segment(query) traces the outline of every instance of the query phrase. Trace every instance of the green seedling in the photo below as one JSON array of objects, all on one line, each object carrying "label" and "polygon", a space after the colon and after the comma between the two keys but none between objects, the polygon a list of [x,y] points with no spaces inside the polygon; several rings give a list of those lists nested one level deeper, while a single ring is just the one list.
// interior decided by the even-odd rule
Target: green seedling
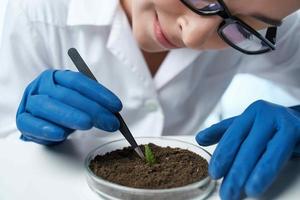
[{"label": "green seedling", "polygon": [[150,166],[156,163],[156,160],[154,155],[150,147],[148,146],[150,145],[145,145],[145,155],[146,161]]}]

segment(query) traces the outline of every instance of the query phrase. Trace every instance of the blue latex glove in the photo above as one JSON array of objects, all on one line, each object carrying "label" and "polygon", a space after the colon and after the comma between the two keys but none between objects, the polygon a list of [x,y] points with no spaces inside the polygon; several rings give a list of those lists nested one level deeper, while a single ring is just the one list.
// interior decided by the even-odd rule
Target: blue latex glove
[{"label": "blue latex glove", "polygon": [[121,100],[110,91],[95,81],[90,79],[78,72],[66,71],[61,71],[47,70],[38,77],[26,88],[16,116],[17,127],[22,132],[21,139],[27,141],[31,141],[46,145],[51,145],[59,143],[65,140],[69,134],[76,130],[86,130],[92,128],[93,126],[103,130],[112,132],[118,130],[120,124],[114,113],[119,112],[122,108]]},{"label": "blue latex glove", "polygon": [[241,199],[243,195],[254,197],[261,195],[269,187],[276,177],[279,171],[294,153],[300,152],[296,145],[300,140],[300,115],[298,111],[300,107],[288,108],[260,100],[251,105],[239,116],[222,121],[199,133],[196,137],[197,142],[201,145],[207,146],[219,142],[210,162],[209,167],[210,176],[214,179],[219,179],[224,177],[220,190],[220,195],[223,200],[232,200]]}]

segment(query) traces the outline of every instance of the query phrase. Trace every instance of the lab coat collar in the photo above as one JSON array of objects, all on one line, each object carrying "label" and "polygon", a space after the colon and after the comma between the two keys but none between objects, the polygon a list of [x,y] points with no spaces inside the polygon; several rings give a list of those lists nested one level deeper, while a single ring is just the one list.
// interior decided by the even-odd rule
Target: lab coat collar
[{"label": "lab coat collar", "polygon": [[76,25],[110,25],[113,19],[115,12],[115,11],[119,4],[119,0],[70,0],[69,7],[68,15],[67,24],[71,26]]}]

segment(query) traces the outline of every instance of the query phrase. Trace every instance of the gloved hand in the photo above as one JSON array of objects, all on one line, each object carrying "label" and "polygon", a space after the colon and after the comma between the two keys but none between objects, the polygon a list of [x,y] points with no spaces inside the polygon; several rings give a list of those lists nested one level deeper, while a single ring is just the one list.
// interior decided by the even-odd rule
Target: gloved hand
[{"label": "gloved hand", "polygon": [[279,171],[297,148],[299,154],[299,148],[296,147],[300,140],[300,116],[299,107],[289,108],[259,100],[251,105],[239,116],[222,121],[199,133],[196,137],[197,142],[201,145],[207,146],[220,142],[214,152],[209,165],[209,170],[210,176],[214,179],[219,179],[224,177],[220,190],[220,195],[223,200],[234,200],[242,198],[244,194],[248,196],[255,197],[259,196],[269,187],[276,177]]},{"label": "gloved hand", "polygon": [[16,116],[17,127],[22,132],[21,139],[47,145],[51,145],[59,143],[65,140],[68,135],[77,129],[82,130],[86,130],[92,128],[93,126],[103,130],[112,132],[118,130],[120,125],[118,120],[114,114],[122,109],[121,101],[110,91],[95,81],[78,72],[66,71],[61,71],[47,70],[38,77],[26,88]]}]

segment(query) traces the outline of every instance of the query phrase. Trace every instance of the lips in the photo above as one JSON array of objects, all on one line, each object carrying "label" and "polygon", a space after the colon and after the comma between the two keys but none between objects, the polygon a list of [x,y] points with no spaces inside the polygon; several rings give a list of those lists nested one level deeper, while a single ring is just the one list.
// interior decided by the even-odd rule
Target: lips
[{"label": "lips", "polygon": [[162,29],[157,15],[156,16],[154,22],[154,33],[157,40],[164,48],[170,49],[175,48],[179,48],[169,40],[164,33]]}]

